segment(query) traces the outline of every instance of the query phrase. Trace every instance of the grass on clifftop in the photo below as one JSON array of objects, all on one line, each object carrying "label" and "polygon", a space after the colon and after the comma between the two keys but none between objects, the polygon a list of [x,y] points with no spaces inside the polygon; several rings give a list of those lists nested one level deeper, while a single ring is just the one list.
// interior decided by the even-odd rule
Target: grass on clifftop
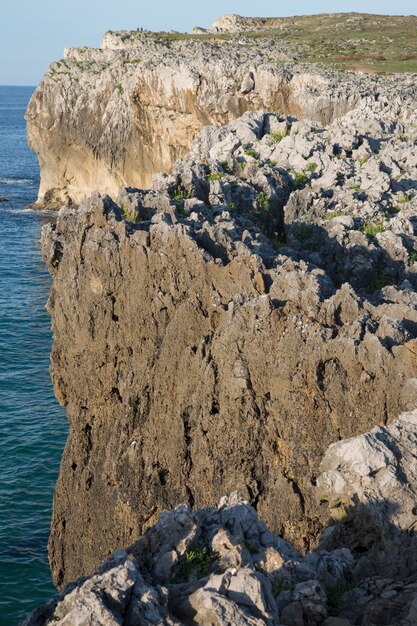
[{"label": "grass on clifftop", "polygon": [[166,43],[184,40],[207,40],[213,42],[225,42],[239,39],[239,45],[250,45],[253,40],[264,39],[275,40],[285,46],[300,62],[311,63],[318,63],[340,70],[354,70],[372,73],[384,73],[417,72],[417,16],[385,16],[368,14],[344,13],[281,18],[279,27],[269,28],[243,32],[239,35],[229,33],[217,34],[150,33],[147,35]]}]

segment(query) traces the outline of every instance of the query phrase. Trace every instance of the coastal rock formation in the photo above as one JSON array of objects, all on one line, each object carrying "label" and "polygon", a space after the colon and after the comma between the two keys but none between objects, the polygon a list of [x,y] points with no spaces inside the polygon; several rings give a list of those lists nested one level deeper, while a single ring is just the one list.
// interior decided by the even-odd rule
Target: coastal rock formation
[{"label": "coastal rock formation", "polygon": [[235,14],[231,14],[219,17],[215,21],[208,31],[212,33],[238,33],[248,31],[258,31],[264,29],[275,29],[285,25],[287,21],[285,18],[259,18],[243,17]]},{"label": "coastal rock formation", "polygon": [[[280,626],[414,626],[417,613],[417,539],[414,531],[417,515],[415,510],[416,476],[417,410],[400,416],[391,427],[378,427],[355,438],[332,444],[327,451],[321,465],[323,472],[317,480],[317,497],[329,499],[332,514],[338,521],[325,530],[319,548],[303,556],[280,537],[270,532],[254,510],[237,492],[223,498],[217,508],[204,508],[193,512],[186,504],[162,513],[155,525],[125,551],[119,550],[90,577],[69,585],[63,594],[29,616],[22,626],[99,624],[103,626],[187,625]],[[342,500],[346,504],[341,518],[340,510]]]},{"label": "coastal rock formation", "polygon": [[[298,50],[284,39],[258,38],[235,36],[219,39],[131,31],[107,32],[99,49],[82,48],[66,49],[64,59],[52,64],[32,98],[27,111],[28,140],[39,159],[42,174],[37,205],[57,209],[64,203],[78,204],[84,196],[97,189],[116,199],[120,186],[149,187],[153,172],[170,172],[175,161],[188,151],[195,135],[207,124],[225,124],[249,111],[263,110],[311,118],[319,124],[327,124],[354,108],[364,96],[386,92],[396,97],[400,85],[398,77],[387,79],[340,74],[309,66],[294,65]],[[401,93],[407,93],[407,80],[401,77]],[[412,92],[415,84],[410,80],[409,87]]]},{"label": "coastal rock formation", "polygon": [[60,587],[84,574],[90,574],[117,548],[127,546],[155,521],[161,511],[183,502],[196,507],[215,504],[222,495],[238,488],[270,528],[303,550],[313,545],[327,516],[314,494],[320,462],[329,444],[386,424],[404,410],[413,410],[417,402],[416,190],[415,112],[399,102],[373,97],[328,128],[294,118],[261,113],[248,113],[224,127],[206,127],[196,138],[188,155],[176,163],[172,174],[155,175],[152,190],[122,189],[116,203],[95,193],[78,208],[62,208],[56,224],[43,229],[42,250],[54,281],[49,305],[53,327],[52,376],[57,397],[66,406],[71,426],[55,494],[50,549],[53,576]]}]

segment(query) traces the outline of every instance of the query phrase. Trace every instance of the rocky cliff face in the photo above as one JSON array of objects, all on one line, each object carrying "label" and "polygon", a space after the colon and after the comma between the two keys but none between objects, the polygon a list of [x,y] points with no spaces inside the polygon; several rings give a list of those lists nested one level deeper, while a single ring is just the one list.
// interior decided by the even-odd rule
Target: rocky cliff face
[{"label": "rocky cliff face", "polygon": [[[64,59],[52,64],[32,98],[27,113],[29,143],[38,155],[41,168],[41,181],[38,204],[57,209],[64,203],[78,204],[85,195],[97,189],[115,198],[121,185],[149,186],[152,174],[159,171],[171,172],[174,161],[187,152],[195,135],[206,123],[225,124],[248,111],[264,110],[310,118],[325,124],[353,109],[362,97],[386,88],[380,79],[341,75],[294,65],[298,50],[284,39],[252,38],[241,35],[218,38],[161,35],[134,31],[106,33],[100,49],[79,48],[66,50]],[[393,80],[393,91],[398,87]]]},{"label": "rocky cliff face", "polygon": [[116,202],[95,194],[78,209],[62,208],[56,226],[43,230],[43,252],[54,281],[49,305],[53,327],[52,377],[58,399],[67,406],[71,427],[55,495],[50,548],[52,571],[59,586],[91,572],[117,547],[128,545],[155,520],[161,510],[185,502],[192,506],[214,505],[223,494],[238,488],[273,530],[303,549],[313,544],[326,517],[313,494],[321,460],[328,444],[386,423],[404,410],[414,409],[417,400],[416,191],[415,110],[381,97],[364,100],[359,108],[327,127],[278,115],[249,113],[225,127],[207,127],[197,136],[189,154],[177,163],[172,174],[155,176],[152,190],[123,189]]},{"label": "rocky cliff face", "polygon": [[237,493],[222,498],[217,508],[205,508],[192,512],[186,504],[161,513],[157,523],[126,551],[119,550],[89,578],[79,580],[55,600],[37,610],[24,622],[24,626],[99,624],[103,626],[195,625],[280,626],[414,626],[417,612],[417,546],[415,526],[417,415],[415,411],[400,416],[391,427],[377,427],[358,437],[332,444],[326,452],[317,483],[316,497],[328,499],[335,521],[326,529],[319,548],[303,556],[280,537],[270,532],[251,506]]}]

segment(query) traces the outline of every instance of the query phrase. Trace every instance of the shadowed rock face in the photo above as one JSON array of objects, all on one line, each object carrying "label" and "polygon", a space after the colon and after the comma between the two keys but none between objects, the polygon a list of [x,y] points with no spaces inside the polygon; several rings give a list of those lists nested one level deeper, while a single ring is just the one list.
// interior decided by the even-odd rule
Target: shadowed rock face
[{"label": "shadowed rock face", "polygon": [[[242,152],[249,160],[257,161],[244,147],[274,119],[250,116],[226,129],[205,129],[188,157],[177,164],[174,175],[155,177],[153,191],[125,190],[118,200],[124,211],[140,217],[137,225],[122,219],[120,207],[95,194],[78,209],[62,208],[56,225],[43,231],[43,251],[54,281],[49,305],[53,327],[52,377],[58,399],[67,406],[71,427],[55,495],[50,548],[53,575],[59,586],[91,571],[116,547],[125,546],[153,522],[160,511],[184,501],[196,506],[214,504],[223,493],[237,488],[252,502],[268,525],[303,549],[312,543],[323,518],[313,492],[321,456],[331,442],[360,433],[414,406],[416,395],[415,295],[410,284],[386,287],[370,300],[360,294],[361,274],[354,264],[347,279],[358,287],[358,294],[347,283],[338,289],[331,277],[335,262],[331,231],[317,261],[323,268],[312,265],[299,248],[281,244],[279,231],[292,183],[285,170],[265,162],[246,164],[244,180],[235,173]],[[216,168],[227,145],[231,164]],[[379,251],[364,243],[361,254],[378,255]],[[342,239],[350,250],[353,231]],[[271,244],[281,246],[278,254]]]},{"label": "shadowed rock face", "polygon": [[170,626],[215,624],[219,626],[375,626],[414,626],[417,603],[417,539],[414,532],[415,524],[417,410],[402,415],[389,427],[377,427],[357,437],[332,444],[328,449],[320,466],[316,497],[328,500],[334,523],[326,529],[319,547],[303,556],[281,537],[271,532],[259,518],[255,510],[236,492],[222,498],[217,508],[202,508],[192,512],[186,504],[161,513],[157,522],[126,550],[117,551],[90,576],[70,585],[59,597],[36,610],[23,622],[22,626],[36,626],[97,623],[103,626],[134,626],[142,625]]}]

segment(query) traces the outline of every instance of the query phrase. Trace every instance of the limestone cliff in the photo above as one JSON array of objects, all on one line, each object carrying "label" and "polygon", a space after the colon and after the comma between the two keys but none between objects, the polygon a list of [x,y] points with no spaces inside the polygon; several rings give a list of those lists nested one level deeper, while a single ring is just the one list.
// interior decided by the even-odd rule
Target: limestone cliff
[{"label": "limestone cliff", "polygon": [[222,494],[239,489],[271,528],[304,549],[313,543],[324,517],[313,493],[320,461],[329,444],[386,422],[416,405],[417,267],[416,207],[417,161],[415,148],[416,112],[401,102],[380,97],[364,100],[359,108],[325,127],[283,116],[247,113],[226,127],[207,127],[197,136],[188,155],[176,163],[172,175],[155,175],[152,190],[122,189],[116,203],[96,194],[78,208],[62,208],[55,226],[43,230],[43,251],[54,281],[49,305],[53,328],[52,376],[57,396],[67,407],[71,427],[55,495],[49,558],[58,586],[92,571],[113,549],[127,545],[155,520],[160,511],[186,501],[192,506],[214,505]]},{"label": "limestone cliff", "polygon": [[311,118],[320,123],[328,123],[352,109],[363,95],[380,90],[379,79],[345,77],[332,73],[289,64],[297,54],[286,41],[266,39],[246,40],[236,37],[226,40],[187,38],[171,39],[167,36],[133,31],[106,33],[100,49],[66,49],[64,59],[52,64],[31,100],[27,113],[29,143],[38,155],[41,169],[38,204],[58,209],[63,203],[79,203],[84,196],[97,189],[115,198],[121,185],[148,186],[153,172],[171,171],[174,161],[186,153],[194,137],[203,126],[211,123],[224,124],[250,110],[265,110]]}]

